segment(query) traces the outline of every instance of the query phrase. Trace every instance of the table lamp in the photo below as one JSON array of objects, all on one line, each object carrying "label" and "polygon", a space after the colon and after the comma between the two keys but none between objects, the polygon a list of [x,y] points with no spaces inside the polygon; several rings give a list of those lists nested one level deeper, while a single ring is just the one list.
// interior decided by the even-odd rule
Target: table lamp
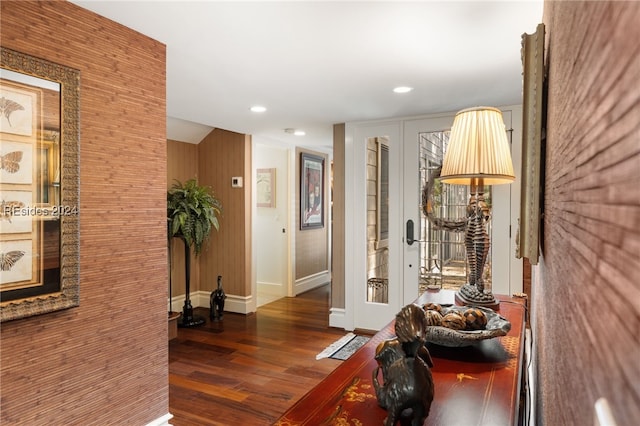
[{"label": "table lamp", "polygon": [[456,114],[444,158],[440,178],[444,183],[470,186],[470,199],[467,208],[467,223],[465,233],[465,247],[469,270],[468,281],[456,293],[456,301],[466,305],[478,305],[495,309],[499,304],[489,289],[485,289],[483,274],[490,245],[490,240],[486,230],[486,225],[491,216],[484,197],[484,186],[510,183],[515,180],[509,144],[501,111],[491,107],[475,107],[462,110]]}]

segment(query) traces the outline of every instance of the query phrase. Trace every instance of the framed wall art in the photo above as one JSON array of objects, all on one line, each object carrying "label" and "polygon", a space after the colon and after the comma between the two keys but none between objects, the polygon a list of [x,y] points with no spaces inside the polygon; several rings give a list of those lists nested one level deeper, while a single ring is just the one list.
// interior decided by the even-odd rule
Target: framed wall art
[{"label": "framed wall art", "polygon": [[324,158],[320,156],[314,155],[307,153],[301,153],[300,168],[300,226],[301,230],[320,228],[324,227],[324,199],[325,195],[324,186]]},{"label": "framed wall art", "polygon": [[544,82],[545,78],[544,55],[544,37],[545,29],[544,24],[539,24],[534,34],[523,34],[521,52],[523,67],[523,130],[522,153],[521,204],[516,254],[517,258],[527,257],[532,265],[538,264],[539,252],[539,243],[543,174],[542,169],[543,165],[542,150],[541,150],[545,109],[544,100]]},{"label": "framed wall art", "polygon": [[257,170],[257,206],[260,207],[274,208],[276,205],[276,168],[262,168]]},{"label": "framed wall art", "polygon": [[74,307],[79,303],[79,71],[2,47],[1,53],[0,74],[0,321],[8,321]]}]

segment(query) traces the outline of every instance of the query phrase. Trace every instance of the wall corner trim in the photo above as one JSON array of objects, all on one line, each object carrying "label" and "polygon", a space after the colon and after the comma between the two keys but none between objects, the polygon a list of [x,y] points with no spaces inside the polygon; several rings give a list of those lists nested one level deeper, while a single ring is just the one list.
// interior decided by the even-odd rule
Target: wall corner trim
[{"label": "wall corner trim", "polygon": [[[247,314],[255,312],[255,304],[252,296],[239,296],[227,294],[227,298],[225,304],[225,312],[229,312]],[[193,308],[210,308],[210,296],[211,292],[199,290],[201,291],[191,292],[191,300]],[[171,297],[171,303],[172,311],[178,312],[182,312],[185,298],[184,294]]]},{"label": "wall corner trim", "polygon": [[329,283],[331,280],[331,275],[329,271],[325,270],[326,271],[319,272],[297,280],[294,285],[294,290],[296,296],[300,294],[318,287],[325,284]]},{"label": "wall corner trim", "polygon": [[329,326],[332,327],[344,329],[348,331],[352,331],[352,328],[347,330],[346,323],[346,312],[344,308],[330,308],[329,322]]}]

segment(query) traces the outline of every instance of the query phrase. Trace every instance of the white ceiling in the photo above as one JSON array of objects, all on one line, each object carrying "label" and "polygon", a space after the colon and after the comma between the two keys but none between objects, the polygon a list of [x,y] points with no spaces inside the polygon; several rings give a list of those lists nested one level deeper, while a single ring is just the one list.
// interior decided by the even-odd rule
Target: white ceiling
[{"label": "white ceiling", "polygon": [[[82,0],[74,3],[158,40],[167,46],[167,138],[197,144],[213,127],[250,134],[265,140],[293,144],[326,150],[332,146],[332,125],[338,123],[410,116],[453,111],[476,105],[513,105],[521,102],[521,34],[534,32],[542,17],[543,1],[415,1],[411,2],[269,1],[102,1]],[[400,85],[413,87],[408,94],[394,94],[391,89]],[[262,114],[252,113],[249,108],[257,103],[268,109]],[[307,135],[297,136],[284,132],[286,128],[303,129]]]}]

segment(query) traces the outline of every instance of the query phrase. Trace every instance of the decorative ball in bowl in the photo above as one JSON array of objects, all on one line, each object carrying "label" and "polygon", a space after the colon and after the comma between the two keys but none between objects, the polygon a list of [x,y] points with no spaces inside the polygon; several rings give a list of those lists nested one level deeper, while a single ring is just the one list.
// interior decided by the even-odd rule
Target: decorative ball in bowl
[{"label": "decorative ball in bowl", "polygon": [[477,306],[464,306],[432,304],[423,305],[427,324],[426,335],[426,341],[443,346],[452,347],[461,347],[470,346],[484,340],[506,335],[511,328],[511,324],[507,319],[490,309]]}]

